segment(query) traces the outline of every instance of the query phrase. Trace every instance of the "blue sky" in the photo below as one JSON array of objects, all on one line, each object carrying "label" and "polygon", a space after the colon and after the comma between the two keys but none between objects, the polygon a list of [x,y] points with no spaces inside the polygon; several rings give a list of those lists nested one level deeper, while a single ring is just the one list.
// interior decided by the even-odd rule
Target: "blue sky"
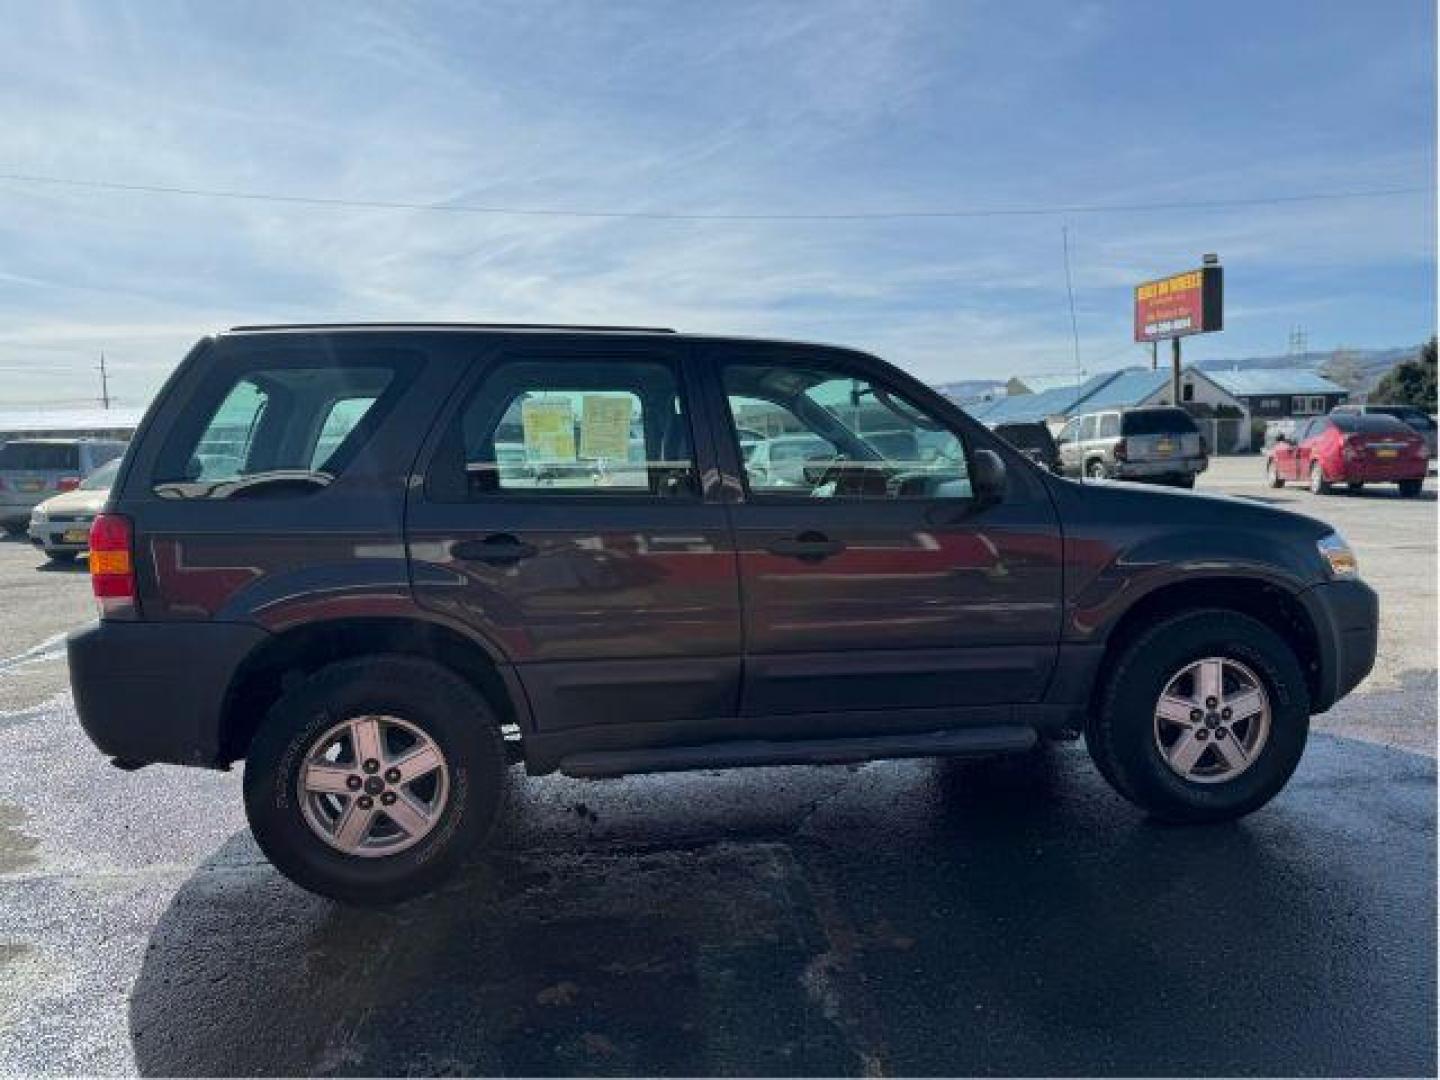
[{"label": "blue sky", "polygon": [[[0,173],[360,200],[700,213],[839,213],[1183,202],[1435,185],[1435,26],[1430,0],[1164,3],[793,2],[645,3],[144,3],[8,3],[0,43]],[[1182,211],[853,222],[634,221],[336,208],[116,192],[0,181],[0,406],[93,395],[92,364],[104,348],[122,400],[139,405],[198,335],[236,322],[419,318],[661,323],[691,330],[798,336],[866,347],[933,381],[1073,369],[1060,228],[1070,228],[1082,364],[1095,371],[1145,359],[1130,340],[1130,286],[1220,252],[1227,269],[1227,331],[1186,343],[1193,358],[1284,352],[1292,325],[1305,326],[1312,349],[1416,342],[1434,331],[1436,222],[1433,195]]]}]

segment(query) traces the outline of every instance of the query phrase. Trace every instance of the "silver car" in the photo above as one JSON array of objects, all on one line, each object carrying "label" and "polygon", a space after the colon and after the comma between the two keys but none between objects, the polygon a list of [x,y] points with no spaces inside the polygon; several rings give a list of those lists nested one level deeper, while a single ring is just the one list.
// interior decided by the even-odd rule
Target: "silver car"
[{"label": "silver car", "polygon": [[90,525],[103,508],[121,462],[121,458],[114,458],[91,473],[75,490],[47,499],[32,510],[29,522],[28,534],[32,543],[54,561],[68,561],[87,548]]},{"label": "silver car", "polygon": [[32,509],[38,504],[58,494],[73,490],[99,467],[123,454],[127,444],[116,440],[77,438],[26,438],[12,440],[0,445],[0,525],[11,535],[22,535],[26,530]]},{"label": "silver car", "polygon": [[1068,422],[1057,437],[1062,474],[1093,479],[1116,479],[1148,481],[1193,488],[1196,476],[1208,467],[1208,451],[1203,438],[1190,415],[1177,407],[1148,407],[1131,409],[1103,411],[1077,416]]}]

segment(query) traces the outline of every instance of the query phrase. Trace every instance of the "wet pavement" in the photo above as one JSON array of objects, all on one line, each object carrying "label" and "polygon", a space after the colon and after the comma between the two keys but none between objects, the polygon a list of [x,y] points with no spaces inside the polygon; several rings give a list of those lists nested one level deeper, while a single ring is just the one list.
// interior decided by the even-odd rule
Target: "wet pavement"
[{"label": "wet pavement", "polygon": [[161,767],[125,775],[98,761],[63,702],[3,721],[12,753],[0,760],[0,1064],[4,1073],[299,1074],[1364,1074],[1430,1074],[1435,1068],[1435,761],[1328,735],[1316,736],[1294,782],[1270,807],[1233,826],[1169,829],[1149,822],[1110,792],[1075,745],[1023,761],[919,762],[648,777],[598,783],[516,776],[510,807],[493,846],[440,894],[383,912],[346,909],[296,890],[269,868],[242,828],[238,777]]}]

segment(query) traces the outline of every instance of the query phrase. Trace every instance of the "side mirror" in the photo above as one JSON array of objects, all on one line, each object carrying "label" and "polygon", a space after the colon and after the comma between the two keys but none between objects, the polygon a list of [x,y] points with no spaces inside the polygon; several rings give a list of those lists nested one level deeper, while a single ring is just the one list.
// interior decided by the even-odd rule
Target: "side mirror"
[{"label": "side mirror", "polygon": [[978,448],[973,455],[971,483],[974,494],[983,503],[999,502],[1004,496],[1006,489],[1006,469],[1002,458],[989,448]]}]

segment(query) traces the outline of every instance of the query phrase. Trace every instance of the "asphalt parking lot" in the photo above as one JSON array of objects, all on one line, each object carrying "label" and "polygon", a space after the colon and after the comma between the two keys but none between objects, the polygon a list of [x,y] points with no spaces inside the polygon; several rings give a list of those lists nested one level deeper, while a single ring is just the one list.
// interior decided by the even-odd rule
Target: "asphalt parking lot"
[{"label": "asphalt parking lot", "polygon": [[237,776],[158,767],[127,775],[105,765],[78,730],[66,690],[62,633],[92,615],[84,570],[47,569],[25,544],[0,542],[0,728],[10,752],[0,756],[0,1071],[9,1074],[741,1073],[746,1074],[1421,1074],[1435,1071],[1436,515],[1433,486],[1422,500],[1401,500],[1390,490],[1326,498],[1264,487],[1254,458],[1219,460],[1201,487],[1269,501],[1329,519],[1350,538],[1383,605],[1380,663],[1361,690],[1322,719],[1293,783],[1271,806],[1238,824],[1197,830],[1157,827],[1109,792],[1077,745],[1018,762],[888,762],[856,768],[744,770],[595,783],[518,777],[497,842],[441,893],[386,912],[350,911],[296,890],[267,866],[245,831]]}]

